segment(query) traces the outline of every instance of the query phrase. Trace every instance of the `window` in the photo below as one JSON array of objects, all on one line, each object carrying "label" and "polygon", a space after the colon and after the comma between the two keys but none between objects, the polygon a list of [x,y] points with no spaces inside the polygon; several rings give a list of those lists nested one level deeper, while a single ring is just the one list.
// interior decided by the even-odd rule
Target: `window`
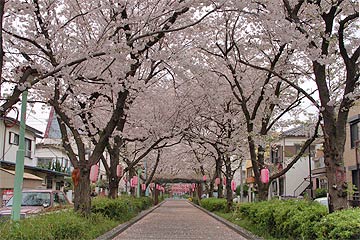
[{"label": "window", "polygon": [[358,141],[360,136],[360,128],[359,124],[360,126],[360,122],[359,120],[355,122],[350,122],[350,133],[351,147],[352,149],[355,148],[356,141]]},{"label": "window", "polygon": [[52,158],[38,158],[38,161],[37,166],[41,168],[48,169],[50,169],[51,168]]},{"label": "window", "polygon": [[279,159],[280,161],[279,156],[279,149],[277,148],[273,149],[271,149],[271,163],[275,163],[273,164],[280,162]]},{"label": "window", "polygon": [[47,189],[52,189],[53,184],[53,180],[52,177],[47,177],[46,180]]},{"label": "window", "polygon": [[358,190],[359,188],[359,175],[357,170],[352,170],[352,183]]},{"label": "window", "polygon": [[26,138],[25,139],[25,156],[29,158],[33,157],[32,156],[31,152],[32,154],[31,148],[32,150],[32,141],[30,139]]},{"label": "window", "polygon": [[15,145],[19,145],[19,135],[15,133],[11,132],[9,134],[9,143]]}]

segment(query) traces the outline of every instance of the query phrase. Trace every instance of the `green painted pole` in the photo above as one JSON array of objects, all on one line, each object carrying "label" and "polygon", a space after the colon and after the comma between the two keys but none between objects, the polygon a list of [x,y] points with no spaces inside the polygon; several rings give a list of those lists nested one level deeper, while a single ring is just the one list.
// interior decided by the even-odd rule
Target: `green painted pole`
[{"label": "green painted pole", "polygon": [[140,182],[141,168],[138,168],[137,171],[137,175],[138,179],[137,184],[137,198],[140,198],[140,190],[141,192],[140,186]]},{"label": "green painted pole", "polygon": [[20,122],[19,143],[19,147],[16,156],[15,176],[14,187],[14,192],[11,218],[14,222],[20,220],[20,213],[22,198],[22,190],[24,170],[24,166],[25,144],[25,130],[26,126],[25,121],[26,114],[27,98],[28,93],[27,90],[22,93],[21,116]]},{"label": "green painted pole", "polygon": [[[146,158],[144,162],[145,176],[145,181],[147,181],[147,162]],[[145,196],[148,197],[149,195],[149,188],[147,185],[145,192]]]}]

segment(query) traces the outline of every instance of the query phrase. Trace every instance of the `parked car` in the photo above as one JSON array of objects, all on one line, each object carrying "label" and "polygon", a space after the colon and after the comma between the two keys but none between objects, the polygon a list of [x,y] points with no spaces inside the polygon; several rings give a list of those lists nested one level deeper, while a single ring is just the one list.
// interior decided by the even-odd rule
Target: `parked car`
[{"label": "parked car", "polygon": [[[46,211],[63,207],[71,205],[65,194],[62,191],[48,189],[44,190],[22,190],[22,197],[21,208],[20,212],[21,218],[27,217],[28,215],[40,213]],[[13,198],[12,196],[4,207],[0,209],[0,218],[8,218],[11,216],[11,212],[13,203]]]}]

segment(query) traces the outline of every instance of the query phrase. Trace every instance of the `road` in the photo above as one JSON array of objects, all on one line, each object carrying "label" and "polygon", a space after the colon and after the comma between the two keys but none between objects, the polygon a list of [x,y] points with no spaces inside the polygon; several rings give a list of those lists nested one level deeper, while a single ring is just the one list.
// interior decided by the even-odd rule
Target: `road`
[{"label": "road", "polygon": [[165,202],[159,207],[131,226],[114,238],[117,240],[142,240],[155,239],[160,240],[197,239],[206,239],[239,240],[246,239],[238,233],[194,206],[185,200],[171,200]]}]

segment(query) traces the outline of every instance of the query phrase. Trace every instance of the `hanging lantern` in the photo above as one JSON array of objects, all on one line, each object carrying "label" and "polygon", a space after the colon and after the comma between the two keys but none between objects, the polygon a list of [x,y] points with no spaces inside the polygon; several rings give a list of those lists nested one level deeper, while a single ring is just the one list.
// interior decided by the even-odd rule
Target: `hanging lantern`
[{"label": "hanging lantern", "polygon": [[134,182],[134,179],[132,177],[130,180],[130,185],[132,189],[135,185]]},{"label": "hanging lantern", "polygon": [[207,178],[205,174],[203,177],[203,181],[206,182]]},{"label": "hanging lantern", "polygon": [[223,184],[225,187],[226,183],[226,177],[224,177],[223,180]]},{"label": "hanging lantern", "polygon": [[216,178],[215,180],[215,184],[218,185],[220,184],[220,178]]},{"label": "hanging lantern", "polygon": [[141,187],[142,185],[142,191],[145,191],[146,189],[146,184],[142,184]]},{"label": "hanging lantern", "polygon": [[138,183],[138,177],[137,176],[133,176],[133,181],[134,185],[137,185]]},{"label": "hanging lantern", "polygon": [[191,187],[192,185],[192,189],[195,189],[195,183],[192,183]]},{"label": "hanging lantern", "polygon": [[232,191],[235,191],[236,189],[236,184],[234,180],[232,180],[231,183],[231,187]]},{"label": "hanging lantern", "polygon": [[92,165],[90,171],[90,177],[89,177],[91,182],[95,183],[97,181],[99,170],[99,166],[97,165]]},{"label": "hanging lantern", "polygon": [[268,183],[269,181],[269,170],[266,168],[262,169],[261,170],[261,182],[264,183]]},{"label": "hanging lantern", "polygon": [[123,168],[121,164],[118,164],[117,166],[117,170],[116,174],[117,172],[117,177],[119,177],[119,178],[123,176]]}]

